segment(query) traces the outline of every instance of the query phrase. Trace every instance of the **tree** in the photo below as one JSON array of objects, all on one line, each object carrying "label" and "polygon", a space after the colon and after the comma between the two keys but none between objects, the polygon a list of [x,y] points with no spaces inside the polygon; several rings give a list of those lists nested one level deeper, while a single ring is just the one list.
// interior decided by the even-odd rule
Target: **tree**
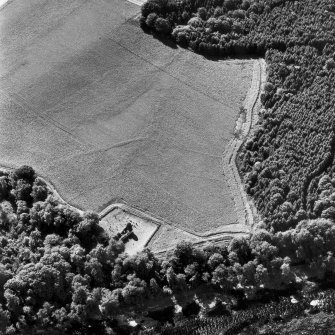
[{"label": "tree", "polygon": [[203,20],[206,20],[207,18],[207,11],[205,7],[199,7],[197,13],[199,18]]},{"label": "tree", "polygon": [[147,285],[145,281],[141,280],[135,276],[130,276],[129,280],[125,286],[122,290],[122,296],[126,304],[129,305],[133,304],[134,305],[140,304],[146,296],[147,294]]},{"label": "tree", "polygon": [[258,286],[267,288],[270,282],[269,277],[269,273],[267,268],[262,264],[258,264],[256,268],[255,275],[255,280]]},{"label": "tree", "polygon": [[77,235],[82,243],[86,248],[91,248],[95,246],[97,244],[98,240],[99,224],[99,218],[98,214],[95,213],[90,211],[85,213],[83,219],[76,228],[76,231]]},{"label": "tree", "polygon": [[2,303],[4,298],[4,286],[8,280],[12,278],[13,276],[13,274],[11,272],[7,270],[3,264],[0,264],[0,303]]},{"label": "tree", "polygon": [[234,253],[237,255],[238,261],[242,265],[248,262],[248,261],[252,259],[251,249],[250,246],[249,239],[243,236],[244,237],[238,237],[233,239],[230,243],[228,249],[229,253]]},{"label": "tree", "polygon": [[32,184],[34,181],[36,177],[36,175],[34,170],[32,167],[25,165],[24,165],[19,168],[14,170],[12,174],[11,172],[11,178],[15,181],[19,180],[21,179],[26,181],[27,183]]},{"label": "tree", "polygon": [[242,286],[251,286],[255,287],[256,281],[256,277],[255,279],[256,273],[256,267],[255,262],[251,261],[249,261],[249,262],[243,265],[242,268],[242,274],[240,278],[240,282]]},{"label": "tree", "polygon": [[120,298],[122,294],[122,290],[118,289],[111,291],[109,289],[103,288],[101,290],[101,295],[99,309],[100,307],[101,311],[106,317],[111,318],[112,316],[117,314],[119,306],[120,306]]},{"label": "tree", "polygon": [[208,260],[208,265],[210,269],[214,270],[218,265],[223,264],[224,260],[223,256],[222,255],[218,253],[215,253],[211,255]]},{"label": "tree", "polygon": [[202,20],[198,17],[194,17],[190,19],[187,24],[192,27],[197,28],[203,26],[203,24]]},{"label": "tree", "polygon": [[155,278],[151,278],[150,281],[150,290],[151,294],[155,297],[158,296],[163,293],[163,292],[161,288],[158,284]]},{"label": "tree", "polygon": [[12,207],[9,202],[7,205],[6,203],[2,202],[0,205],[0,229],[6,230],[6,231],[17,224],[17,219],[16,215],[13,214],[11,209]]},{"label": "tree", "polygon": [[255,256],[256,259],[261,263],[267,265],[273,258],[277,256],[279,252],[277,247],[273,245],[266,241],[262,241],[254,245],[254,250],[253,248],[252,252]]},{"label": "tree", "polygon": [[49,302],[45,302],[42,307],[42,308],[39,309],[36,315],[38,324],[45,328],[52,324],[52,315],[55,309],[53,305],[52,306]]},{"label": "tree", "polygon": [[169,267],[166,272],[166,279],[170,287],[174,287],[177,283],[176,273],[174,271],[172,267]]},{"label": "tree", "polygon": [[125,272],[130,273],[134,273],[139,278],[144,280],[149,284],[150,279],[155,277],[156,273],[159,269],[157,260],[152,252],[146,249],[140,252],[133,256],[128,256],[123,262],[123,268]]},{"label": "tree", "polygon": [[224,0],[224,6],[229,10],[233,10],[237,8],[237,6],[239,6],[240,5],[242,1],[238,0]]},{"label": "tree", "polygon": [[142,16],[146,18],[147,17],[152,13],[160,13],[162,8],[161,2],[156,0],[148,0],[142,5],[141,10]]},{"label": "tree", "polygon": [[121,241],[115,241],[114,239],[110,239],[107,247],[106,248],[106,256],[108,257],[109,261],[113,263],[119,255],[123,253],[125,250],[125,246],[123,242]]},{"label": "tree", "polygon": [[213,271],[212,276],[212,283],[216,285],[218,285],[225,290],[229,291],[230,290],[237,284],[237,280],[236,276],[234,276],[232,269],[232,268],[224,266],[225,265],[221,264]]},{"label": "tree", "polygon": [[179,243],[178,243],[173,253],[175,260],[174,262],[176,267],[184,268],[186,265],[190,264],[193,260],[193,248],[191,243],[189,242],[183,241]]},{"label": "tree", "polygon": [[2,306],[0,306],[0,333],[1,331],[4,335],[5,333],[6,328],[10,326],[10,314],[8,310],[4,310]]},{"label": "tree", "polygon": [[40,178],[36,178],[32,187],[31,197],[33,198],[34,202],[41,201],[45,201],[48,195],[48,190],[47,186]]},{"label": "tree", "polygon": [[171,26],[168,20],[161,18],[157,18],[154,23],[154,28],[155,26],[156,31],[162,34],[169,34],[172,30]]},{"label": "tree", "polygon": [[104,284],[105,278],[102,264],[99,262],[97,258],[95,258],[91,257],[90,259],[86,261],[84,265],[84,269],[85,273],[89,275],[91,279],[94,284],[94,286],[101,286]]},{"label": "tree", "polygon": [[31,195],[30,195],[32,191],[32,187],[30,183],[23,179],[19,179],[16,184],[16,186],[12,191],[13,195],[15,196],[16,200],[22,200],[27,202],[31,202],[32,200]]},{"label": "tree", "polygon": [[11,187],[10,186],[10,181],[8,177],[6,176],[1,176],[0,179],[0,201],[4,200],[8,198]]},{"label": "tree", "polygon": [[147,17],[146,21],[145,21],[147,26],[150,28],[154,28],[155,26],[156,20],[158,19],[158,15],[155,13],[150,13]]},{"label": "tree", "polygon": [[330,58],[329,60],[328,58],[325,64],[325,66],[328,71],[335,68],[335,62],[333,58]]}]

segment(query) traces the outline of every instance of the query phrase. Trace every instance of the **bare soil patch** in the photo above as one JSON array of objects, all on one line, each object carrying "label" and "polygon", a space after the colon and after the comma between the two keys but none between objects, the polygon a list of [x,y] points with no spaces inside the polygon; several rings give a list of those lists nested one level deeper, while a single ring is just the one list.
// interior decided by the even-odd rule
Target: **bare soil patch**
[{"label": "bare soil patch", "polygon": [[[119,234],[126,230],[127,230],[120,238],[125,243],[125,250],[129,255],[133,255],[142,250],[159,227],[159,223],[154,222],[147,217],[142,217],[134,212],[131,208],[120,205],[114,205],[109,208],[100,214],[100,224],[105,230],[111,238],[115,238]],[[130,225],[131,229],[127,229],[127,225]]]},{"label": "bare soil patch", "polygon": [[64,199],[76,207],[99,211],[114,202],[126,202],[178,227],[201,234],[220,230],[222,226],[238,223],[233,198],[222,172],[222,153],[233,133],[239,110],[251,82],[253,61],[210,61],[200,56],[182,49],[169,47],[142,32],[132,19],[139,11],[139,7],[122,0],[76,0],[70,1],[32,0],[13,2],[0,11],[0,148],[1,164],[14,167],[24,164],[32,165],[39,174],[51,181]]}]

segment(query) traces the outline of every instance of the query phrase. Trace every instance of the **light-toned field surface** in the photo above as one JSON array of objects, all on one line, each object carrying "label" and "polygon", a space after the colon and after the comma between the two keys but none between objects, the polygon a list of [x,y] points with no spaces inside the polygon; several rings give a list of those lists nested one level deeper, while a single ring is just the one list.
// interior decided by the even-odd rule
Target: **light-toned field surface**
[{"label": "light-toned field surface", "polygon": [[117,233],[121,233],[126,226],[128,222],[132,225],[134,234],[136,235],[136,240],[132,238],[128,240],[125,244],[125,251],[130,255],[135,254],[143,249],[146,245],[148,241],[156,231],[159,225],[150,220],[146,218],[141,217],[132,212],[129,208],[125,209],[119,206],[115,206],[106,214],[102,215],[100,222],[101,225],[112,239]]},{"label": "light-toned field surface", "polygon": [[6,5],[0,12],[0,164],[10,166],[28,164],[53,183],[63,198],[71,204],[83,209],[101,210],[111,203],[124,201],[182,228],[201,234],[220,230],[222,226],[238,222],[233,199],[222,171],[222,154],[233,133],[240,106],[251,83],[253,61],[209,61],[200,56],[182,49],[172,48],[144,33],[131,18],[138,14],[139,7],[124,0],[14,0]]},{"label": "light-toned field surface", "polygon": [[4,8],[4,4],[5,6],[8,1],[9,0],[7,0],[0,0],[0,10],[3,6]]},{"label": "light-toned field surface", "polygon": [[192,244],[204,246],[207,243],[215,244],[215,242],[225,243],[229,243],[231,239],[237,236],[241,235],[245,236],[249,233],[249,229],[246,225],[234,224],[227,226],[223,226],[221,233],[213,234],[207,237],[201,237],[190,233],[181,229],[174,227],[170,225],[165,224],[160,226],[158,230],[154,235],[148,244],[149,249],[156,253],[164,253],[174,248],[178,242],[182,241],[191,242]]},{"label": "light-toned field surface", "polygon": [[180,229],[174,227],[169,225],[162,225],[155,234],[150,242],[148,247],[154,252],[160,252],[168,250],[173,248],[176,244],[176,242],[184,241],[193,243],[200,242],[202,238],[193,235]]},{"label": "light-toned field surface", "polygon": [[126,0],[129,1],[129,2],[134,4],[140,6],[146,2],[146,0]]}]

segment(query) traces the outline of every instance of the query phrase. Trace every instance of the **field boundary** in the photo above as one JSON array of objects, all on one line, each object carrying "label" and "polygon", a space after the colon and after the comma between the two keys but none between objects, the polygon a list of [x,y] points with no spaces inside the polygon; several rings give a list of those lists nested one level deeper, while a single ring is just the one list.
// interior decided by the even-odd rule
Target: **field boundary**
[{"label": "field boundary", "polygon": [[[39,179],[41,180],[47,185],[48,189],[56,199],[57,200],[61,203],[68,206],[73,210],[77,211],[78,212],[82,215],[86,212],[83,210],[70,204],[70,203],[63,199],[61,195],[58,192],[53,184],[40,174],[39,173],[35,171],[36,174]],[[13,167],[12,167],[1,165],[0,167],[0,171],[2,171],[6,173],[9,173],[16,169]]]},{"label": "field boundary", "polygon": [[[240,234],[245,234],[248,232],[242,231],[232,231],[216,232],[204,234],[199,234],[188,230],[181,227],[178,227],[174,224],[164,220],[156,217],[149,213],[133,207],[125,203],[115,203],[108,206],[98,213],[100,221],[103,218],[115,209],[120,208],[127,212],[144,220],[147,220],[155,224],[157,227],[151,235],[145,245],[146,248],[150,243],[152,239],[162,225],[167,225],[173,228],[181,230],[184,232],[197,238],[203,238],[203,240],[195,243],[196,244],[203,244],[209,241],[216,241],[226,239],[232,239],[231,235]],[[73,206],[63,199],[56,189],[54,185],[36,171],[37,177],[43,181],[47,186],[49,190],[56,199],[62,204],[69,206],[71,209],[77,211],[82,215],[86,212],[77,207]],[[9,173],[16,169],[13,167],[2,165],[0,165],[0,171],[7,173]],[[162,253],[171,250],[170,247],[169,249],[160,250],[156,253]]]},{"label": "field boundary", "polygon": [[[235,237],[240,235],[244,235],[244,236],[248,233],[244,232],[243,233],[239,232],[235,232],[230,234],[226,233],[222,233],[221,232],[222,236],[218,236],[206,239],[200,241],[192,242],[192,245],[198,247],[202,247],[206,245],[208,243],[214,244],[220,242],[218,243],[222,244],[222,242],[226,242],[227,244]],[[163,257],[165,255],[169,252],[174,250],[174,246],[169,248],[163,249],[155,251],[154,252],[155,255],[159,257]]]},{"label": "field boundary", "polygon": [[156,227],[156,228],[152,233],[143,247],[147,247],[150,242],[160,227],[163,223],[161,220],[157,219],[149,214],[139,210],[124,203],[115,203],[108,206],[99,213],[99,220],[103,219],[106,216],[112,211],[119,208],[128,213],[138,217],[143,220],[149,221],[157,226]]},{"label": "field boundary", "polygon": [[[245,191],[243,182],[236,163],[237,156],[245,142],[250,136],[258,119],[258,112],[261,107],[260,97],[266,78],[266,64],[264,59],[257,59],[254,63],[251,86],[247,94],[243,104],[243,108],[245,113],[244,118],[241,125],[236,124],[234,136],[228,143],[222,157],[222,171],[226,179],[233,198],[238,219],[238,223],[252,228],[257,214],[256,208],[248,197]],[[213,235],[209,236],[203,240],[193,243],[193,245],[200,246],[210,242],[212,243],[225,241],[229,242],[233,237],[232,235],[236,236],[242,232],[235,232],[229,235],[229,232],[221,233],[219,232]],[[159,257],[174,249],[172,247],[164,250],[158,250],[155,254]]]},{"label": "field boundary", "polygon": [[142,6],[145,2],[145,0],[126,0],[129,2],[138,6]]},{"label": "field boundary", "polygon": [[243,181],[237,167],[236,160],[241,148],[249,136],[258,118],[258,111],[260,107],[260,96],[265,80],[265,59],[259,59],[254,63],[252,83],[243,104],[245,114],[245,122],[242,123],[241,127],[236,126],[233,138],[229,142],[223,155],[222,161],[223,169],[223,173],[225,176],[235,204],[235,207],[239,223],[251,227],[254,225],[255,217],[256,215],[255,208],[245,191]]},{"label": "field boundary", "polygon": [[[226,179],[233,198],[238,219],[238,223],[247,230],[229,230],[229,225],[225,226],[228,230],[202,233],[195,232],[186,228],[181,227],[174,223],[155,216],[153,214],[131,206],[125,203],[115,203],[111,204],[98,213],[100,220],[114,209],[119,208],[127,212],[144,220],[148,220],[156,225],[156,229],[152,233],[145,244],[145,247],[149,246],[151,241],[162,225],[165,225],[182,231],[200,240],[193,244],[199,246],[210,242],[229,241],[235,236],[242,234],[244,235],[250,233],[249,229],[253,226],[254,218],[257,214],[255,208],[245,192],[243,182],[237,167],[236,162],[237,155],[245,141],[249,137],[255,123],[257,122],[258,116],[257,112],[260,108],[260,95],[265,79],[265,63],[264,59],[259,59],[254,62],[251,86],[247,94],[243,104],[245,116],[241,114],[236,126],[234,136],[228,143],[222,155],[222,172]],[[82,214],[85,212],[65,201],[57,191],[55,186],[44,177],[37,171],[36,172],[39,178],[45,182],[50,190],[57,200]],[[1,165],[0,170],[7,172],[13,171],[14,167],[5,166]],[[173,248],[154,251],[157,254],[162,254],[167,252]],[[243,116],[241,121],[239,120]]]}]

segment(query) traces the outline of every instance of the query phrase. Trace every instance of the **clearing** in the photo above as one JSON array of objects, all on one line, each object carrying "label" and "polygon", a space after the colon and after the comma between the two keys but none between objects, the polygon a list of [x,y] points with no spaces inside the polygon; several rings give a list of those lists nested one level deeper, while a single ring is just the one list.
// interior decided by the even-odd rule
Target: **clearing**
[{"label": "clearing", "polygon": [[[125,232],[118,239],[123,241],[125,244],[125,250],[129,255],[133,255],[142,250],[148,243],[161,224],[153,218],[126,205],[122,204],[115,204],[108,207],[100,213],[100,224],[106,231],[110,238],[115,238],[118,233]],[[131,228],[127,229],[127,224],[131,224]]]},{"label": "clearing", "polygon": [[144,33],[134,18],[138,15],[139,7],[125,0],[41,0],[19,1],[13,0],[0,10],[0,165],[11,167],[27,164],[33,166],[40,175],[51,181],[63,198],[72,205],[82,209],[100,211],[111,203],[124,203],[149,213],[172,226],[198,236],[245,229],[239,223],[234,200],[222,170],[222,155],[233,134],[240,107],[251,84],[254,60],[211,61],[186,50],[165,44]]}]

